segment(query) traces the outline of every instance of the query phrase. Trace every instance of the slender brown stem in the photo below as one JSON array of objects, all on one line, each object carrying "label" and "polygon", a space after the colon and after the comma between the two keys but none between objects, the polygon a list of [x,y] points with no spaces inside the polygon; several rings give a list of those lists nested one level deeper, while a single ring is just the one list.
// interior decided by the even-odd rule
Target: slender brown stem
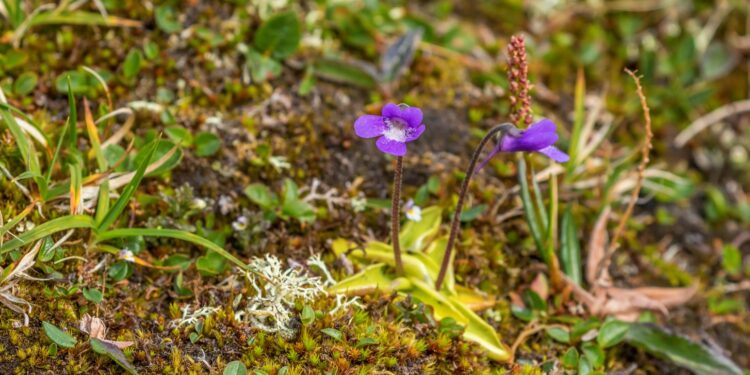
[{"label": "slender brown stem", "polygon": [[400,218],[401,204],[400,206],[401,196],[402,173],[403,167],[403,157],[398,156],[396,160],[396,166],[394,172],[394,178],[392,198],[391,231],[391,238],[396,266],[397,275],[403,275],[403,264],[401,254],[399,236]]},{"label": "slender brown stem", "polygon": [[460,228],[460,219],[469,184],[471,179],[474,174],[476,164],[485,145],[498,133],[507,131],[515,127],[509,123],[504,123],[491,129],[481,141],[475,150],[463,180],[455,212],[451,223],[451,227],[445,253],[442,260],[441,267],[435,285],[436,290],[440,290],[448,268],[451,262],[453,246]]}]

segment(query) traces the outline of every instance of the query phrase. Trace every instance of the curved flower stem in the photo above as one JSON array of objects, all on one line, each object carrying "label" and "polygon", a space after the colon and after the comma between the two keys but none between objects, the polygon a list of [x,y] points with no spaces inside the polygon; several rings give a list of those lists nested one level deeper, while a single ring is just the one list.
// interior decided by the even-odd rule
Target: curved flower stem
[{"label": "curved flower stem", "polygon": [[503,123],[490,130],[481,141],[475,150],[465,175],[460,191],[457,205],[452,219],[450,231],[445,253],[442,260],[441,267],[435,285],[436,290],[440,290],[448,268],[451,262],[453,246],[460,228],[460,219],[469,184],[471,179],[474,174],[476,164],[484,147],[496,134],[505,132],[515,127],[509,123]]},{"label": "curved flower stem", "polygon": [[403,167],[403,157],[399,156],[396,160],[396,164],[394,172],[394,178],[392,198],[391,229],[391,238],[395,261],[397,274],[399,276],[403,276],[403,264],[401,254],[399,236],[400,218],[401,204],[400,206],[401,196],[402,173]]}]

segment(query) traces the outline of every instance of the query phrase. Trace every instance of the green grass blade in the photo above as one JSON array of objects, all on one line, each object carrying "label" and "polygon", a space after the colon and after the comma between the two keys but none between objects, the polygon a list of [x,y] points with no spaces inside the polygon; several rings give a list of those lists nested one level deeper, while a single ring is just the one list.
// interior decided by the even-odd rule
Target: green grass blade
[{"label": "green grass blade", "polygon": [[582,285],[582,265],[580,245],[577,235],[577,229],[570,207],[567,207],[563,215],[561,223],[561,258],[563,270],[570,280],[574,282],[578,285]]},{"label": "green grass blade", "polygon": [[[69,116],[67,122],[67,126],[64,127],[59,137],[56,148],[47,171],[46,177],[45,178],[47,183],[49,184],[55,166],[59,157],[63,144],[67,137],[68,131],[76,132],[75,125],[77,122],[77,113],[75,99],[71,87],[70,78],[68,75],[68,92],[69,112]],[[70,146],[70,141],[67,142]]]},{"label": "green grass blade", "polygon": [[[87,100],[84,97],[84,116],[87,133],[91,146],[91,151],[94,155],[96,159],[99,173],[106,173],[108,164],[102,150],[101,143],[96,125],[90,110]],[[97,206],[95,217],[97,222],[102,222],[108,213],[110,201],[109,186],[109,182],[108,177],[104,177],[103,181],[99,186]]]},{"label": "green grass blade", "polygon": [[146,156],[138,166],[135,174],[130,182],[126,185],[117,201],[98,224],[97,230],[101,231],[105,230],[115,222],[115,221],[124,210],[144,176],[147,168],[159,143],[159,139],[158,138],[145,147]]},{"label": "green grass blade", "polygon": [[7,223],[0,227],[0,240],[1,242],[3,237],[7,231],[14,227],[30,213],[31,213],[35,205],[36,204],[32,203],[25,208],[22,212],[17,215]]},{"label": "green grass blade", "polygon": [[78,211],[82,211],[82,198],[81,194],[82,186],[81,168],[80,165],[74,163],[69,165],[70,175],[70,211],[71,215],[75,215],[81,213]]},{"label": "green grass blade", "polygon": [[578,165],[579,154],[583,147],[584,140],[581,139],[582,131],[585,122],[584,113],[585,89],[585,77],[582,69],[579,68],[575,88],[574,111],[574,122],[571,136],[569,152],[570,156],[570,160],[567,164],[567,176],[570,177],[575,169]]},{"label": "green grass blade", "polygon": [[98,13],[77,10],[75,11],[53,12],[44,12],[35,14],[30,21],[30,27],[44,25],[72,25],[95,26],[135,27],[139,27],[141,24],[140,22],[112,16],[104,16]]},{"label": "green grass blade", "polygon": [[[546,255],[543,257],[551,260],[555,255],[555,251],[557,243],[558,211],[558,193],[557,176],[550,176],[550,205],[546,238]],[[549,267],[553,265],[548,263]]]},{"label": "green grass blade", "polygon": [[0,255],[8,252],[37,240],[41,239],[55,233],[72,229],[81,228],[94,228],[95,224],[92,218],[86,215],[68,215],[51,220],[37,226],[0,246]]},{"label": "green grass blade", "polygon": [[29,139],[23,129],[19,126],[10,110],[4,108],[0,108],[0,115],[13,136],[26,166],[31,173],[35,176],[34,180],[40,193],[43,197],[46,195],[47,187],[46,181],[42,176],[39,159],[33,144]]},{"label": "green grass blade", "polygon": [[532,236],[538,250],[542,255],[546,263],[550,259],[545,258],[546,254],[544,250],[543,233],[536,214],[534,206],[535,204],[531,197],[529,186],[526,176],[526,164],[523,158],[518,158],[518,171],[517,171],[524,213]]},{"label": "green grass blade", "polygon": [[[549,216],[545,205],[542,196],[542,191],[538,183],[535,172],[533,166],[530,169],[530,173],[532,184],[532,192],[534,199],[536,212],[540,220],[541,224],[543,230],[548,230],[549,224],[548,218]],[[528,158],[524,160],[529,160]]]},{"label": "green grass blade", "polygon": [[141,236],[148,237],[164,237],[187,241],[215,252],[221,255],[238,266],[245,270],[249,269],[247,265],[221,247],[209,240],[189,232],[173,229],[145,228],[121,228],[99,233],[96,236],[97,241],[105,241],[117,238]]}]

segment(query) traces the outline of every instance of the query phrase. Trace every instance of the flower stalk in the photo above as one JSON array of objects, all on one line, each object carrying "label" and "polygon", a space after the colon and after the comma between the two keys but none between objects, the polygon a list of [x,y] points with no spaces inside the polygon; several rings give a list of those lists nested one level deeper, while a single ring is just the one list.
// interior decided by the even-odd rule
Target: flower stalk
[{"label": "flower stalk", "polygon": [[403,157],[398,156],[395,163],[393,189],[392,195],[391,230],[391,238],[397,274],[399,276],[403,276],[403,265],[401,253],[399,235],[400,229],[401,193],[403,162]]},{"label": "flower stalk", "polygon": [[446,275],[449,266],[452,260],[452,251],[460,226],[460,219],[468,189],[469,184],[476,170],[476,166],[480,155],[485,145],[499,133],[501,134],[498,143],[502,143],[502,138],[506,132],[511,131],[516,128],[512,124],[508,123],[503,123],[490,130],[481,141],[475,150],[469,165],[466,171],[465,177],[461,187],[457,204],[453,217],[445,253],[442,261],[440,270],[436,280],[435,286],[436,290],[440,290]]}]

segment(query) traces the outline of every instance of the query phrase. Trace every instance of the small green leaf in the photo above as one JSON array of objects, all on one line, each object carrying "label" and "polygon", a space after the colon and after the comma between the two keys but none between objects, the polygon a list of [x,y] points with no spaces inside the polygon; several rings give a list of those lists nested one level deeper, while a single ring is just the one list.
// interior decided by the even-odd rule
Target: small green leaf
[{"label": "small green leaf", "polygon": [[278,204],[277,199],[267,186],[260,183],[255,183],[248,186],[244,191],[246,195],[250,200],[258,205],[264,209],[269,210],[274,208]]},{"label": "small green leaf", "polygon": [[599,319],[593,318],[586,319],[588,320],[581,321],[573,325],[571,329],[571,341],[577,341],[584,335],[588,332],[598,327],[600,323]]},{"label": "small green leaf", "polygon": [[305,305],[302,310],[300,318],[302,322],[304,325],[308,325],[312,324],[315,320],[315,311],[309,305]]},{"label": "small green leaf", "polygon": [[581,356],[580,358],[579,356],[578,367],[578,375],[591,375],[593,370],[593,367],[589,361],[586,356]]},{"label": "small green leaf", "polygon": [[154,14],[156,21],[157,26],[163,31],[167,33],[174,33],[179,31],[183,28],[181,24],[177,18],[177,12],[171,6],[167,5],[161,5],[156,8]]},{"label": "small green leaf", "polygon": [[96,304],[97,304],[101,303],[103,299],[103,295],[101,291],[95,288],[87,288],[82,290],[82,292],[84,296],[87,300]]},{"label": "small green leaf", "polygon": [[152,41],[147,41],[144,45],[143,49],[145,57],[150,60],[154,60],[159,57],[159,45]]},{"label": "small green leaf", "polygon": [[116,362],[119,366],[132,375],[137,375],[138,373],[134,366],[129,362],[120,348],[115,345],[95,338],[90,338],[90,344],[95,353],[104,355]]},{"label": "small green leaf", "polygon": [[338,341],[342,341],[343,337],[343,335],[339,330],[332,328],[325,328],[320,331]]},{"label": "small green leaf", "polygon": [[462,212],[460,218],[460,222],[471,222],[477,218],[487,209],[487,205],[483,204],[479,204],[481,205],[474,206]]},{"label": "small green leaf", "polygon": [[264,22],[255,34],[254,41],[255,45],[260,52],[269,53],[275,59],[283,59],[295,52],[298,47],[301,37],[301,26],[296,14],[292,10],[274,15]]},{"label": "small green leaf", "polygon": [[565,353],[561,359],[561,362],[565,368],[572,369],[578,367],[579,358],[579,354],[575,347],[570,347]]},{"label": "small green leaf", "polygon": [[212,133],[208,132],[201,132],[196,135],[194,142],[196,147],[196,155],[201,157],[205,157],[210,156],[214,154],[218,151],[221,146],[221,139],[216,135]]},{"label": "small green leaf", "polygon": [[108,272],[108,276],[112,279],[113,282],[117,282],[123,280],[127,278],[131,275],[133,271],[133,267],[131,263],[124,261],[115,262]]},{"label": "small green leaf", "polygon": [[364,337],[364,338],[359,339],[356,345],[354,346],[358,347],[362,347],[372,345],[376,345],[379,343],[376,339],[368,337]]},{"label": "small green leaf", "polygon": [[249,48],[245,53],[246,63],[251,73],[253,81],[258,82],[263,82],[277,76],[281,73],[281,64],[277,61],[260,53],[253,48]]},{"label": "small green leaf", "polygon": [[202,275],[207,276],[215,276],[223,273],[224,269],[226,265],[226,259],[219,254],[215,252],[209,251],[206,255],[199,257],[196,262],[196,268]]},{"label": "small green leaf", "polygon": [[282,208],[282,215],[294,218],[302,222],[311,222],[315,220],[315,212],[312,206],[298,198],[298,189],[296,184],[290,179],[286,179],[284,182],[285,187]]},{"label": "small green leaf", "polygon": [[18,77],[14,83],[13,90],[16,95],[20,96],[24,96],[32,92],[36,86],[38,79],[36,74],[32,72],[25,72],[18,76]]},{"label": "small green leaf", "polygon": [[123,67],[123,74],[126,79],[130,80],[136,77],[139,72],[140,73],[142,56],[140,51],[136,49],[131,49],[125,59]]},{"label": "small green leaf", "polygon": [[45,238],[38,256],[37,257],[38,262],[47,262],[51,260],[54,256],[55,252],[54,247],[54,243],[50,237]]},{"label": "small green leaf", "polygon": [[569,331],[563,329],[558,327],[547,328],[546,332],[550,337],[559,342],[564,343],[570,343],[570,335]]},{"label": "small green leaf", "polygon": [[582,350],[584,355],[594,369],[603,366],[605,358],[605,355],[603,351],[599,346],[594,344],[591,342],[587,342],[582,345]]},{"label": "small green leaf", "polygon": [[189,334],[189,339],[192,344],[195,344],[201,338],[200,334],[194,331]]},{"label": "small green leaf", "polygon": [[228,363],[223,372],[223,375],[247,375],[247,369],[244,363],[240,361],[233,361],[229,363]]},{"label": "small green leaf", "polygon": [[374,67],[363,64],[354,64],[346,61],[326,58],[315,61],[315,73],[321,77],[333,81],[356,86],[368,89],[374,88],[376,85],[377,72]]},{"label": "small green leaf", "polygon": [[630,326],[628,323],[617,320],[608,320],[600,328],[597,338],[597,343],[603,348],[608,348],[617,344],[623,340]]},{"label": "small green leaf", "polygon": [[77,340],[72,336],[66,332],[60,329],[54,325],[46,321],[42,322],[43,329],[48,338],[56,344],[61,347],[66,348],[73,348],[77,344]]},{"label": "small green leaf", "polygon": [[190,147],[193,143],[193,137],[189,130],[181,126],[170,126],[164,130],[166,135],[173,141],[179,145],[183,147]]},{"label": "small green leaf", "polygon": [[625,339],[629,343],[645,350],[659,357],[667,358],[679,366],[686,368],[699,375],[742,375],[743,371],[726,356],[705,346],[691,341],[680,336],[670,334],[655,325],[637,323],[631,325]]},{"label": "small green leaf", "polygon": [[722,253],[722,264],[725,271],[729,274],[734,276],[741,272],[742,264],[742,254],[738,248],[731,244],[727,244],[723,246]]}]

